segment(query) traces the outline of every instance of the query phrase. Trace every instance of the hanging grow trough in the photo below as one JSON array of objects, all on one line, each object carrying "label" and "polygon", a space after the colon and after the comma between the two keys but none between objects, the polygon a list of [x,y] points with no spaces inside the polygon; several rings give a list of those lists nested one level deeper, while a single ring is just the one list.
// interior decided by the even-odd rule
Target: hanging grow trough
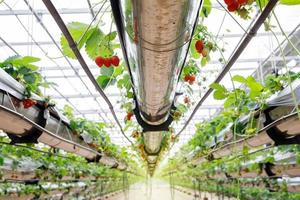
[{"label": "hanging grow trough", "polygon": [[[0,129],[7,133],[8,135],[14,143],[34,143],[41,142],[50,146],[62,149],[66,151],[74,153],[78,155],[83,156],[91,160],[93,160],[101,154],[94,149],[90,148],[88,144],[83,141],[77,134],[73,133],[69,127],[69,123],[54,107],[46,108],[39,104],[26,109],[21,104],[25,88],[18,82],[5,72],[4,70],[0,69],[0,123]],[[32,98],[42,102],[43,100],[33,93]]]},{"label": "hanging grow trough", "polygon": [[104,165],[114,168],[116,168],[118,165],[117,161],[112,157],[109,156],[105,154],[103,154],[100,159],[99,162]]}]

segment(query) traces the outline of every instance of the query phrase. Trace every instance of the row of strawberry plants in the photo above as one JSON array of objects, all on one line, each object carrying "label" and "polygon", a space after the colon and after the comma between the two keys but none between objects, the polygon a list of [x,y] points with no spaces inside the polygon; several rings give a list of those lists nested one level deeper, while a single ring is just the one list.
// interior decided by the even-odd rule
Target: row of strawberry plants
[{"label": "row of strawberry plants", "polygon": [[[6,137],[1,137],[1,142],[7,145],[1,145],[1,151],[0,155],[1,165],[3,165],[5,160],[7,159],[11,160],[10,170],[18,170],[19,167],[24,167],[24,160],[31,166],[35,163],[37,166],[34,171],[37,178],[41,177],[45,180],[50,180],[57,181],[66,177],[73,178],[74,180],[86,177],[94,178],[95,179],[103,177],[120,177],[124,173],[116,169],[111,169],[108,167],[93,162],[89,162],[84,158],[75,155],[71,153],[60,152],[54,149],[47,147],[42,147],[39,145],[33,145],[29,144],[25,146],[17,146],[9,145],[9,139]],[[44,152],[35,151],[29,148],[35,148]],[[131,166],[132,168],[136,165],[131,161]],[[45,173],[48,175],[45,177]],[[32,165],[30,165],[31,161]]]},{"label": "row of strawberry plants", "polygon": [[[55,87],[54,83],[45,81],[45,80],[39,72],[39,67],[34,63],[40,61],[40,59],[33,57],[27,56],[23,57],[17,56],[13,56],[0,63],[0,68],[1,68],[16,80],[22,84],[25,88],[23,96],[23,99],[20,99],[24,108],[28,109],[33,106],[38,102],[34,99],[33,94],[40,96],[46,108],[49,106],[54,107],[56,103],[48,96],[43,96],[42,91],[43,88]],[[89,139],[85,140],[92,148],[102,152],[106,152],[106,153],[119,159],[125,160],[128,158],[128,154],[124,148],[121,149],[111,142],[109,136],[106,132],[106,124],[101,122],[94,122],[87,120],[83,118],[75,118],[71,107],[66,104],[64,111],[65,116],[69,117],[70,123],[70,127],[73,133],[84,140],[84,136]]]},{"label": "row of strawberry plants", "polygon": [[[283,190],[282,191],[274,192],[270,191],[266,188],[252,186],[250,187],[241,187],[242,183],[239,181],[231,181],[227,183],[223,181],[216,180],[198,181],[192,180],[192,177],[177,177],[172,177],[174,185],[180,186],[184,188],[188,188],[200,197],[204,199],[210,199],[211,195],[219,197],[224,197],[235,198],[243,200],[250,200],[254,199],[261,200],[273,199],[280,200],[295,200],[300,198],[299,193],[290,193]],[[203,192],[211,193],[209,194],[205,193]]]},{"label": "row of strawberry plants", "polygon": [[41,184],[33,185],[13,183],[1,183],[0,194],[0,198],[14,198],[18,199],[18,197],[22,198],[31,199],[50,199],[54,198],[58,196],[65,199],[70,199],[79,198],[92,199],[95,197],[103,196],[106,194],[123,189],[124,188],[124,184],[122,180],[108,180],[104,181],[91,182],[87,181],[74,183],[65,183],[61,182],[53,183],[54,182],[48,183],[46,182]]}]

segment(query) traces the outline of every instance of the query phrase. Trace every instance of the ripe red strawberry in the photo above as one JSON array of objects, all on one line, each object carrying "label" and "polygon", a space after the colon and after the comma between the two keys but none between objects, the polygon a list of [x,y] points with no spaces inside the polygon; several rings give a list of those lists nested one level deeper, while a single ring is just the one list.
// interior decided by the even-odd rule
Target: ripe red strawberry
[{"label": "ripe red strawberry", "polygon": [[36,104],[36,102],[30,99],[26,99],[22,100],[22,103],[25,109],[29,108]]},{"label": "ripe red strawberry", "polygon": [[195,47],[198,53],[201,53],[204,47],[204,45],[202,41],[200,40],[198,40],[197,42],[196,40]]},{"label": "ripe red strawberry", "polygon": [[186,75],[184,78],[184,79],[187,83],[190,79],[190,75]]},{"label": "ripe red strawberry", "polygon": [[196,79],[195,75],[190,75],[189,82],[190,84],[194,84],[193,83]]},{"label": "ripe red strawberry", "polygon": [[111,64],[115,66],[119,66],[119,64],[120,60],[118,56],[112,56],[111,59]]},{"label": "ripe red strawberry", "polygon": [[97,56],[95,60],[95,64],[96,63],[98,67],[102,67],[104,63],[104,58],[100,57],[102,56]]},{"label": "ripe red strawberry", "polygon": [[127,112],[127,114],[126,118],[129,122],[130,121],[133,115],[133,113],[131,112]]},{"label": "ripe red strawberry", "polygon": [[247,4],[247,0],[237,0],[238,4],[243,5]]},{"label": "ripe red strawberry", "polygon": [[188,96],[185,96],[184,98],[184,102],[185,104],[189,104],[190,100]]},{"label": "ripe red strawberry", "polygon": [[111,59],[109,58],[104,58],[104,64],[107,68],[111,66]]},{"label": "ripe red strawberry", "polygon": [[224,1],[226,5],[230,5],[234,3],[235,0],[224,0]]},{"label": "ripe red strawberry", "polygon": [[235,0],[232,4],[227,6],[227,9],[230,11],[228,12],[233,12],[237,10],[239,7],[239,5]]}]

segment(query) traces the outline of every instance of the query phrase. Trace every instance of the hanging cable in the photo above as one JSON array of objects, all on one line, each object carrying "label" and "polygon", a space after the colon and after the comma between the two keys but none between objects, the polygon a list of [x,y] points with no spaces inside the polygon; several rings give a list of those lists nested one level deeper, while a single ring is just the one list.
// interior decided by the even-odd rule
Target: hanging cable
[{"label": "hanging cable", "polygon": [[[251,40],[256,34],[258,30],[264,22],[269,15],[270,13],[276,5],[278,1],[279,0],[270,0],[269,2],[259,16],[251,28],[250,28],[248,33],[246,32],[239,45],[236,49],[232,54],[229,60],[213,83],[219,83],[231,68],[233,65],[237,60],[247,46]],[[190,116],[182,128],[176,136],[176,138],[183,132],[190,122],[196,113],[203,103],[213,91],[214,90],[210,87],[197,104]],[[173,147],[174,143],[173,144],[171,148]]]},{"label": "hanging cable", "polygon": [[[50,85],[50,87],[56,91],[59,95],[65,99],[66,99],[66,100],[79,114],[84,115],[81,111],[79,111],[73,103],[69,101],[69,99],[62,94],[57,88]],[[0,36],[0,40],[2,40],[4,44],[12,50],[16,55],[21,56],[14,48],[1,37]],[[43,80],[44,78],[47,82],[47,78],[43,76]]]},{"label": "hanging cable", "polygon": [[98,84],[90,70],[80,52],[78,49],[76,44],[74,40],[63,21],[61,17],[52,3],[51,0],[43,0],[44,3],[47,8],[59,27],[64,35],[68,42],[70,47],[78,60],[80,64],[92,83],[97,91],[98,91],[107,104],[116,122],[119,127],[121,132],[123,135],[132,146],[134,146],[133,142],[127,137],[117,117],[112,104],[104,92]]},{"label": "hanging cable", "polygon": [[9,44],[0,36],[0,40],[9,48],[17,55],[19,55],[17,51]]},{"label": "hanging cable", "polygon": [[91,4],[90,0],[87,0],[87,3],[92,17],[93,19],[95,16],[95,14]]},{"label": "hanging cable", "polygon": [[[80,76],[78,72],[67,57],[65,56],[62,50],[59,46],[58,44],[53,37],[45,25],[42,21],[41,19],[31,6],[27,0],[24,0],[25,4],[27,5],[29,9],[35,17],[36,18],[38,22],[48,35],[53,43],[59,51],[63,56],[66,61],[70,66],[73,70],[75,74],[80,80],[91,96],[93,96],[93,94],[91,90],[90,90],[88,86],[84,81],[82,77]],[[104,112],[102,107],[100,103],[98,102],[96,98],[94,98],[95,102],[97,102],[97,103],[101,110],[102,111]],[[109,118],[109,120],[112,124],[112,122]],[[101,9],[100,8],[98,13],[99,13]],[[104,119],[101,115],[102,119]],[[106,121],[105,119],[104,121]]]}]

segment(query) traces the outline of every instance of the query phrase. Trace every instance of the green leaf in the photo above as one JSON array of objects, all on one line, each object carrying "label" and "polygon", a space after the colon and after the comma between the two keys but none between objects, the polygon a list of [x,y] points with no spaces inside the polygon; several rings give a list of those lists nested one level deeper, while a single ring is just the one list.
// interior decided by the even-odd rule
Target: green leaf
[{"label": "green leaf", "polygon": [[207,64],[208,60],[207,57],[203,57],[201,60],[201,66],[203,67]]},{"label": "green leaf", "polygon": [[249,147],[245,146],[243,146],[242,153],[244,155],[248,155],[249,153]]},{"label": "green leaf", "polygon": [[232,80],[237,82],[244,83],[244,85],[247,81],[243,76],[239,75],[236,75],[232,77]]},{"label": "green leaf", "polygon": [[109,57],[113,55],[113,50],[112,49],[107,47],[108,46],[101,45],[99,48],[99,52],[98,52],[100,56],[105,57]]},{"label": "green leaf", "polygon": [[208,17],[208,16],[210,13],[212,9],[212,4],[210,0],[204,0],[202,9],[201,10],[200,16],[203,17]]},{"label": "green leaf", "polygon": [[126,93],[126,97],[129,98],[133,98],[134,96],[133,92],[130,92],[130,91]]},{"label": "green leaf", "polygon": [[225,87],[223,85],[216,83],[212,83],[210,86],[210,88],[217,90],[226,90],[227,91]]},{"label": "green leaf", "polygon": [[100,70],[100,74],[103,75],[108,76],[106,77],[111,77],[113,75],[114,71],[115,68],[113,67],[108,67],[110,68],[104,67],[103,66]]},{"label": "green leaf", "polygon": [[222,85],[217,83],[213,83],[210,85],[210,89],[211,88],[215,90],[213,95],[215,99],[220,100],[221,100],[227,97],[228,90]]},{"label": "green leaf", "polygon": [[235,102],[236,100],[234,96],[229,96],[224,103],[224,108],[228,108],[232,106]]},{"label": "green leaf", "polygon": [[122,74],[124,71],[123,65],[121,64],[120,66],[115,68],[114,71],[114,75],[113,73],[114,77],[116,77]]},{"label": "green leaf", "polygon": [[7,59],[4,63],[8,64],[9,63],[15,66],[23,66],[33,71],[35,71],[39,69],[39,67],[35,65],[31,64],[31,63],[40,61],[40,59],[36,57],[29,56],[21,57],[13,56],[15,57],[11,57]]},{"label": "green leaf", "polygon": [[268,4],[268,0],[256,0],[256,4],[258,5],[261,10]]},{"label": "green leaf", "polygon": [[27,63],[30,63],[37,62],[41,60],[40,58],[29,56],[25,56],[20,59],[23,63],[29,64]]},{"label": "green leaf", "polygon": [[107,86],[110,80],[110,77],[103,75],[99,75],[101,76],[98,76],[96,80],[99,85],[102,89],[105,89]]},{"label": "green leaf", "polygon": [[111,41],[115,39],[117,35],[116,31],[114,31],[110,33],[105,36],[104,39],[107,41]]},{"label": "green leaf", "polygon": [[33,74],[27,74],[25,75],[24,76],[24,80],[28,83],[26,84],[31,84],[35,83],[36,79],[36,76]]},{"label": "green leaf", "polygon": [[0,156],[0,165],[1,167],[4,163],[4,160],[2,156]]},{"label": "green leaf", "polygon": [[217,100],[222,100],[226,98],[226,94],[223,92],[219,90],[216,90],[213,94],[214,98]]},{"label": "green leaf", "polygon": [[256,91],[261,91],[263,90],[263,86],[258,82],[256,81],[254,77],[250,76],[248,76],[246,80],[247,80],[246,84],[251,90]]},{"label": "green leaf", "polygon": [[280,0],[280,3],[286,5],[296,5],[300,4],[300,0]]},{"label": "green leaf", "polygon": [[[93,28],[92,28],[86,32],[87,29],[89,25],[87,24],[82,23],[78,22],[72,22],[68,24],[67,27],[70,33],[74,40],[77,44],[78,49],[81,49],[88,39],[95,29]],[[60,42],[64,55],[74,59],[76,58],[65,37],[62,34],[60,41]]]},{"label": "green leaf", "polygon": [[117,85],[117,87],[121,89],[124,88],[128,91],[129,90],[131,89],[130,78],[129,74],[125,74],[122,79],[118,80]]},{"label": "green leaf", "polygon": [[85,49],[89,57],[94,60],[96,56],[100,55],[100,56],[104,56],[105,55],[101,55],[101,50],[100,45],[101,41],[103,41],[104,35],[98,28],[94,28],[91,35],[90,36],[86,42]]}]

